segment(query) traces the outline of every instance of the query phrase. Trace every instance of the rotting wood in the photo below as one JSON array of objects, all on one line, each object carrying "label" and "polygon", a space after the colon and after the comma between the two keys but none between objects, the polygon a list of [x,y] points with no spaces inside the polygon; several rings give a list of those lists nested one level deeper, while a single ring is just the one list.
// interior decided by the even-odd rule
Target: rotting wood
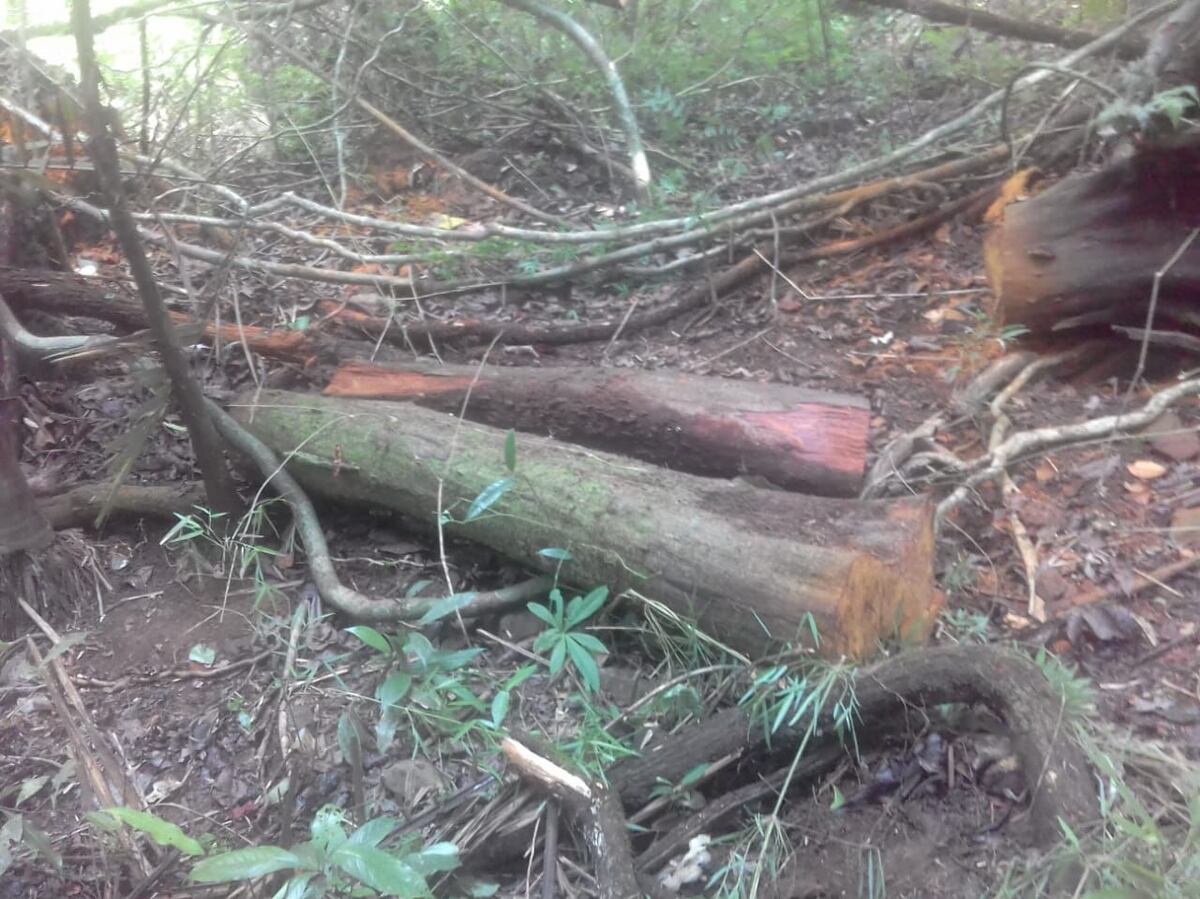
[{"label": "rotting wood", "polygon": [[353,361],[340,367],[324,391],[327,396],[411,401],[430,409],[464,414],[471,421],[532,432],[637,458],[679,471],[713,477],[758,476],[781,488],[818,495],[852,497],[858,493],[864,472],[870,413],[869,403],[860,397],[788,386],[673,373],[567,367],[386,366]]},{"label": "rotting wood", "polygon": [[[929,498],[877,503],[817,498],[673,472],[532,435],[518,439],[515,473],[505,467],[505,432],[411,405],[264,391],[261,396],[245,395],[234,414],[258,438],[288,460],[288,469],[308,490],[329,499],[382,505],[401,512],[420,524],[431,526],[447,511],[446,534],[476,541],[523,562],[535,563],[544,547],[566,547],[574,557],[560,572],[569,583],[589,587],[604,583],[618,593],[630,588],[661,601],[741,651],[758,656],[786,642],[808,642],[813,624],[820,631],[822,654],[862,657],[895,635],[918,639],[929,632],[937,605],[932,582],[933,535]],[[512,486],[485,513],[466,521],[472,501],[507,478]]]},{"label": "rotting wood", "polygon": [[[985,257],[989,279],[996,296],[995,315],[1002,324],[1022,324],[1036,334],[1089,325],[1145,326],[1146,311],[1155,275],[1200,221],[1200,138],[1193,137],[1172,143],[1145,147],[1136,155],[1097,172],[1070,176],[1032,199],[1005,207],[1003,224],[985,238]],[[1200,289],[1200,244],[1195,244],[1162,277],[1158,309],[1163,318],[1180,317],[1173,305],[1187,311]]]}]

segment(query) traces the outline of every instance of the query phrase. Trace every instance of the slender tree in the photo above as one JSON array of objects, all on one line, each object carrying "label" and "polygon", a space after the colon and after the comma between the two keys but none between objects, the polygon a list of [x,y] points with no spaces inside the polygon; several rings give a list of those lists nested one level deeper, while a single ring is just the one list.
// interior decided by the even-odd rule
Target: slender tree
[{"label": "slender tree", "polygon": [[120,176],[112,113],[102,105],[99,91],[100,75],[94,49],[93,28],[89,0],[72,0],[72,23],[77,49],[90,143],[91,156],[109,205],[109,222],[124,252],[143,304],[147,321],[160,353],[183,419],[188,431],[204,483],[210,507],[219,512],[234,513],[239,507],[239,500],[215,429],[206,412],[202,390],[192,375],[177,333],[168,314],[129,208]]},{"label": "slender tree", "polygon": [[25,592],[27,554],[46,548],[53,541],[53,533],[38,508],[33,494],[19,465],[20,440],[19,433],[20,424],[19,401],[16,395],[15,355],[10,344],[0,337],[0,637],[11,638],[18,632],[21,617],[15,599]]}]

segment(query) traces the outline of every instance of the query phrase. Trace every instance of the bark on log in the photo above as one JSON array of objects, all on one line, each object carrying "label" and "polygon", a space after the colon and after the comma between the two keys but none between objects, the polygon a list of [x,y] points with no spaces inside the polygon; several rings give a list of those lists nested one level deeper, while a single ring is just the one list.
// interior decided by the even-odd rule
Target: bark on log
[{"label": "bark on log", "polygon": [[[936,608],[932,579],[932,505],[922,497],[886,503],[835,500],[767,490],[635,464],[621,457],[530,436],[518,439],[515,474],[506,469],[504,432],[415,406],[265,391],[256,399],[248,393],[234,415],[257,437],[288,459],[288,468],[308,490],[329,498],[384,505],[432,527],[444,509],[453,515],[446,532],[479,542],[521,561],[537,560],[540,549],[561,546],[573,553],[562,578],[579,586],[607,585],[616,592],[631,589],[662,602],[742,652],[758,656],[786,642],[809,642],[810,623],[817,626],[824,655],[862,657],[895,634],[914,640],[928,634]],[[469,505],[489,487],[509,478],[512,487],[481,516],[466,522]]]},{"label": "bark on log", "polygon": [[[1004,211],[1004,222],[984,241],[988,276],[996,297],[995,314],[1002,323],[1021,323],[1037,334],[1074,326],[1117,324],[1143,326],[1154,277],[1200,223],[1200,141],[1194,138],[1176,145],[1148,147],[1131,158],[1091,174],[1071,176],[1027,202],[1010,205]],[[1193,298],[1200,294],[1200,241],[1196,241],[1162,277],[1158,300],[1159,317],[1187,320],[1196,316]]]},{"label": "bark on log", "polygon": [[676,470],[709,477],[757,476],[787,490],[825,496],[857,497],[864,473],[870,413],[869,402],[857,397],[771,384],[672,373],[568,367],[559,368],[438,366],[386,366],[354,361],[340,367],[323,393],[335,397],[406,400],[440,411],[459,413],[469,392],[464,414],[471,421],[530,432],[629,456]]}]

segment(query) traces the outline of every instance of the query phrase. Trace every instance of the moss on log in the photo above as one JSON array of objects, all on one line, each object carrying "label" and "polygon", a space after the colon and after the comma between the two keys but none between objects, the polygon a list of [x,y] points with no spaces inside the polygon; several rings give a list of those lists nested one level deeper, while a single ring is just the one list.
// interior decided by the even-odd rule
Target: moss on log
[{"label": "moss on log", "polygon": [[[253,433],[287,459],[288,469],[309,491],[333,500],[363,502],[391,508],[432,529],[444,511],[447,532],[488,546],[512,558],[534,565],[542,548],[562,547],[573,555],[561,576],[580,587],[606,584],[615,591],[635,590],[698,622],[709,633],[748,654],[760,655],[786,643],[806,642],[812,624],[818,629],[823,654],[863,657],[893,635],[920,638],[928,633],[934,614],[932,505],[923,498],[878,502],[823,499],[682,474],[544,438],[520,436],[514,473],[505,466],[505,432],[408,404],[337,399],[266,390],[232,411]],[[475,499],[508,478],[512,485],[483,514],[467,521]]]}]

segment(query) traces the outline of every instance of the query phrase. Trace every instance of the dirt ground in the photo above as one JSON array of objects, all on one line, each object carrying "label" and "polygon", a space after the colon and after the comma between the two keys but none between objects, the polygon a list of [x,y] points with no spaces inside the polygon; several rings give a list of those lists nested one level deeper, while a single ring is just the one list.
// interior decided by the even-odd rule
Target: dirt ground
[{"label": "dirt ground", "polygon": [[[1188,572],[1130,596],[1138,574],[1159,570],[1191,542],[1170,524],[1198,504],[1194,406],[1170,423],[1173,439],[1109,441],[1022,462],[1012,469],[1018,492],[1008,503],[1035,538],[1044,567],[1037,581],[1055,616],[1050,626],[1036,626],[1027,615],[1024,572],[1008,531],[1006,507],[987,494],[993,513],[970,509],[942,550],[939,571],[952,623],[973,612],[998,636],[1052,647],[1098,685],[1102,714],[1124,728],[1174,744],[1193,760],[1200,754],[1200,716],[1192,635],[1200,621],[1196,578]],[[138,793],[155,798],[155,812],[194,832],[250,836],[273,812],[263,796],[275,775],[267,749],[279,700],[280,646],[286,644],[289,609],[312,589],[285,555],[267,565],[269,592],[204,573],[186,551],[158,546],[163,524],[148,521],[138,529],[124,524],[86,538],[94,549],[96,602],[56,625],[84,637],[64,659],[96,726],[118,745]],[[780,283],[775,301],[761,284],[687,322],[607,347],[587,344],[519,360],[547,366],[568,361],[687,369],[716,376],[768,380],[866,394],[872,402],[874,448],[947,407],[953,390],[1004,349],[984,321],[977,230],[956,224],[934,242],[797,274],[803,295]],[[830,811],[832,789],[853,797],[914,748],[901,742],[845,765],[784,804],[784,831],[796,854],[781,875],[779,896],[864,896],[873,878],[885,878],[887,896],[962,897],[984,895],[1002,867],[1025,851],[1021,809],[972,783],[966,761],[957,786],[927,782],[907,796]],[[35,862],[13,866],[0,888],[2,897],[102,895],[108,860],[78,835],[88,797],[55,779],[69,762],[58,715],[14,651],[1,669],[0,778],[9,786],[42,779],[42,787],[18,804],[22,815],[55,838],[66,863],[60,873]],[[292,726],[310,764],[297,800],[297,819],[326,803],[349,804],[351,791],[337,753],[337,721],[351,695],[367,721],[376,668],[359,641],[325,624],[306,635],[301,653],[309,674],[303,689],[287,691]],[[362,589],[395,590],[438,575],[436,549],[389,518],[331,512],[327,523],[343,575]],[[1114,344],[1101,373],[1085,370],[1031,384],[1010,405],[1015,428],[1029,428],[1117,411],[1122,401],[1111,380],[1132,357]],[[446,791],[473,783],[496,759],[442,755],[424,791],[394,790],[388,772],[416,751],[411,741],[399,741],[386,753],[370,753],[364,764],[373,807],[404,816],[418,813]],[[564,730],[570,703],[541,673],[525,684],[522,713],[548,733]],[[118,383],[71,396],[42,384],[49,431],[100,403],[126,405]],[[469,580],[493,578],[504,562],[458,547],[452,561]],[[481,664],[498,678],[517,667],[508,649],[490,642]],[[948,430],[951,448],[968,454],[980,431],[969,421]],[[1139,460],[1154,460],[1165,470],[1148,481],[1131,474]],[[1072,606],[1098,587],[1112,590],[1111,602]],[[645,659],[609,657],[608,669],[645,669]],[[171,471],[158,457],[147,477]],[[965,639],[948,623],[941,639]],[[194,661],[202,648],[212,650],[212,660]],[[154,895],[183,895],[163,884]],[[956,735],[951,725],[927,732]],[[614,708],[629,699],[609,693]],[[521,879],[516,869],[495,876]]]},{"label": "dirt ground", "polygon": [[[350,808],[355,798],[338,732],[347,709],[373,729],[380,664],[373,651],[330,619],[304,630],[288,681],[283,679],[293,609],[313,603],[313,589],[285,534],[269,534],[260,580],[227,577],[230,566],[187,547],[159,545],[168,522],[118,523],[81,537],[91,551],[80,570],[92,601],[52,616],[53,627],[76,642],[60,657],[96,727],[111,741],[134,789],[162,816],[194,835],[209,834],[233,845],[260,839],[265,829],[278,844],[302,837],[312,812],[328,803]],[[1102,719],[1200,761],[1200,710],[1194,637],[1200,624],[1200,569],[1155,574],[1191,553],[1200,512],[1200,406],[1182,405],[1151,434],[1105,440],[1017,462],[1011,469],[1016,492],[1006,498],[991,486],[956,516],[939,551],[937,575],[948,604],[937,641],[1013,640],[1029,648],[1048,647],[1095,684]],[[859,394],[872,403],[872,453],[939,412],[953,422],[938,435],[943,447],[967,457],[980,454],[987,422],[954,415],[952,395],[988,364],[1021,342],[990,325],[978,224],[954,221],[926,238],[761,279],[689,317],[606,344],[497,348],[488,363],[659,368]],[[986,785],[974,763],[991,737],[954,719],[930,720],[924,729],[864,753],[787,797],[780,822],[792,860],[778,860],[776,897],[877,896],[952,899],[989,895],[1008,864],[1032,850],[1023,803]],[[16,644],[0,655],[0,783],[4,806],[50,836],[62,868],[39,857],[19,857],[0,883],[0,898],[224,895],[186,885],[180,864],[113,886],[113,844],[98,842],[84,814],[91,807],[58,711]],[[363,761],[367,807],[414,823],[428,839],[447,839],[495,793],[501,760],[485,743],[420,740],[415,726],[381,753],[370,740]],[[145,394],[132,373],[106,370],[85,384],[31,382],[23,395],[32,428],[26,461],[32,482],[58,488],[100,476],[112,441]],[[324,509],[327,534],[342,578],[361,590],[392,594],[436,587],[443,575],[437,545],[387,515]],[[1111,342],[1022,389],[1006,407],[1015,431],[1098,417],[1144,403],[1148,390],[1125,397],[1137,346]],[[628,297],[578,290],[573,294],[428,302],[426,314],[498,315],[524,320],[602,318],[625,311]],[[571,688],[539,671],[519,688],[512,720],[550,737],[570,738],[580,723]],[[659,677],[658,662],[614,635],[616,651],[605,660],[601,705],[615,715]],[[476,664],[494,686],[520,669],[530,623],[517,616],[481,622],[471,641],[484,649]],[[138,483],[172,483],[192,475],[185,442],[164,429],[133,468]],[[458,583],[485,588],[515,577],[511,564],[470,546],[451,546],[448,560]],[[735,835],[749,820],[745,809],[717,829],[708,871],[743,877],[765,858],[739,860]],[[1050,614],[1045,625],[1029,616],[1027,570],[1014,544],[1011,515],[1017,516],[1037,548],[1036,584]],[[520,858],[504,869],[475,872],[507,895],[526,894],[533,858]],[[280,807],[278,741],[284,728],[301,761],[286,812]],[[236,355],[204,376],[215,391],[247,384],[244,365]],[[1189,362],[1157,351],[1148,374],[1155,388],[1167,385]],[[635,852],[686,812],[681,803],[634,836]],[[934,737],[957,750],[913,771],[913,757]],[[586,858],[570,852],[559,876],[586,883]],[[465,646],[457,628],[444,625],[431,636],[444,649]],[[438,348],[446,361],[481,361],[483,349]],[[664,726],[665,720],[640,720],[634,733]],[[871,792],[896,777],[903,790]],[[911,487],[946,492],[944,481]]]}]

